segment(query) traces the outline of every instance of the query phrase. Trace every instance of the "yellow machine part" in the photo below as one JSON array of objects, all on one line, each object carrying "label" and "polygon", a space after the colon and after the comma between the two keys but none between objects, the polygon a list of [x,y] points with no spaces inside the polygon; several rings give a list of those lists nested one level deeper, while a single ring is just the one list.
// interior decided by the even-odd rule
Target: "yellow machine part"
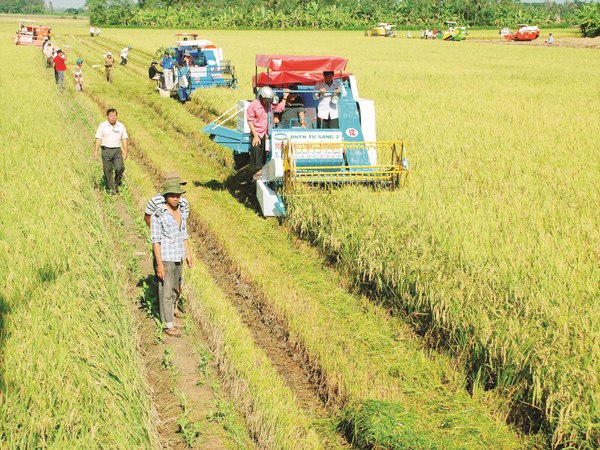
[{"label": "yellow machine part", "polygon": [[[379,186],[392,189],[406,185],[409,173],[406,152],[406,143],[402,141],[386,141],[384,142],[344,142],[296,143],[288,142],[283,145],[282,152],[284,167],[284,175],[283,184],[285,193],[292,193],[302,186],[315,185],[322,187],[331,187],[349,184],[362,184],[372,186]],[[351,151],[360,151],[368,153],[370,161],[377,161],[377,164],[353,164],[349,163]],[[315,165],[297,164],[298,161],[315,161]],[[391,162],[385,165],[378,162],[387,159]],[[328,164],[319,164],[322,160]]]}]

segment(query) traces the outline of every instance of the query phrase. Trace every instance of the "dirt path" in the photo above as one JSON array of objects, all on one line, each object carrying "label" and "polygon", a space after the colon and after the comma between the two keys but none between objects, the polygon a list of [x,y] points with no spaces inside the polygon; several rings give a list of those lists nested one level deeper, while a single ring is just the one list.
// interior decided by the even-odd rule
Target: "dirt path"
[{"label": "dirt path", "polygon": [[[148,313],[157,309],[153,271],[148,246],[138,233],[132,218],[121,199],[115,201],[115,209],[123,224],[125,245],[138,262],[140,277],[137,286],[132,286],[133,291],[142,289],[140,301],[132,305],[139,330],[141,347],[140,351],[147,373],[147,377],[152,389],[152,399],[158,415],[157,427],[163,448],[182,449],[224,449],[238,447],[243,443],[235,444],[217,421],[211,418],[219,416],[219,397],[213,387],[218,380],[211,364],[206,341],[198,328],[189,320],[176,319],[176,325],[183,329],[182,338],[170,337],[161,332],[161,328]],[[248,441],[243,447],[252,446]]]}]

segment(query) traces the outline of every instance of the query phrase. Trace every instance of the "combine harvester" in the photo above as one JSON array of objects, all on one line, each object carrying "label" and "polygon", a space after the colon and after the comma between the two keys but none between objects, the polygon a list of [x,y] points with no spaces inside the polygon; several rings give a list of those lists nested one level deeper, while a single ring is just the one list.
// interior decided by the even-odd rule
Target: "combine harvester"
[{"label": "combine harvester", "polygon": [[397,34],[396,33],[396,25],[385,23],[379,23],[377,26],[369,30],[365,31],[364,35],[374,37],[390,37],[395,38]]},{"label": "combine harvester", "polygon": [[[253,89],[258,96],[261,88],[272,87],[280,95],[290,84],[298,87],[294,90],[302,99],[306,109],[304,127],[298,121],[286,127],[275,127],[270,117],[267,145],[269,159],[262,169],[262,177],[256,181],[256,195],[264,216],[286,216],[285,197],[300,192],[314,191],[310,188],[329,188],[351,184],[382,186],[393,189],[404,184],[409,173],[404,142],[377,142],[376,135],[374,101],[359,97],[356,79],[352,74],[344,73],[347,62],[346,58],[322,56],[257,55]],[[248,156],[251,144],[251,134],[246,118],[246,112],[250,101],[241,100],[203,129],[214,141],[233,149],[235,161]],[[339,96],[327,93],[332,102],[337,102],[339,114],[339,129],[318,129],[316,120],[318,100],[315,84],[323,79],[323,71],[334,71],[336,79],[342,81],[343,89]],[[222,126],[229,120],[237,116],[237,126],[235,130]],[[378,162],[385,157],[392,161],[388,164]],[[259,68],[267,70],[259,72]]]},{"label": "combine harvester", "polygon": [[466,39],[468,34],[466,27],[459,27],[457,22],[450,21],[446,21],[448,28],[445,32],[438,32],[437,37],[438,39],[442,39],[446,41],[461,41]]},{"label": "combine harvester", "polygon": [[507,40],[518,41],[532,41],[538,38],[540,34],[540,29],[536,26],[529,26],[526,24],[517,24],[517,32],[513,32],[508,28],[502,28],[500,31],[500,36]]},{"label": "combine harvester", "polygon": [[18,45],[33,46],[42,47],[46,39],[50,37],[51,28],[44,26],[36,25],[36,22],[32,20],[27,20],[21,19],[19,22],[19,28],[15,36],[15,44]]},{"label": "combine harvester", "polygon": [[209,40],[198,39],[198,33],[177,33],[177,47],[172,47],[165,50],[173,56],[176,61],[175,80],[174,90],[178,93],[180,100],[185,101],[194,90],[202,88],[222,87],[237,88],[237,79],[235,75],[235,68],[229,60],[223,60],[223,50],[217,47]]}]

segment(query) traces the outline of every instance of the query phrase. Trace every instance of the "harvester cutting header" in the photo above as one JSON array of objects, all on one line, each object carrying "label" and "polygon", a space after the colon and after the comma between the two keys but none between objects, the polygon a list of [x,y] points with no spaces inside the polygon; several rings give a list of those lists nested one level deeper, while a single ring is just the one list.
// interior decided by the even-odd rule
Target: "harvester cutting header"
[{"label": "harvester cutting header", "polygon": [[[256,176],[256,194],[264,216],[285,216],[284,197],[295,193],[300,186],[325,186],[330,187],[348,184],[357,184],[396,187],[403,183],[408,172],[404,142],[376,142],[374,101],[359,97],[355,75],[345,72],[348,59],[331,56],[257,55],[255,60],[254,93],[267,110],[268,126],[263,139],[268,158]],[[256,137],[251,128],[254,107],[250,101],[241,100],[203,129],[214,141],[233,149],[235,161],[247,159]],[[229,120],[237,116],[236,130],[222,126]],[[382,157],[391,158],[391,164],[377,163]],[[279,101],[281,95],[286,101]]]}]

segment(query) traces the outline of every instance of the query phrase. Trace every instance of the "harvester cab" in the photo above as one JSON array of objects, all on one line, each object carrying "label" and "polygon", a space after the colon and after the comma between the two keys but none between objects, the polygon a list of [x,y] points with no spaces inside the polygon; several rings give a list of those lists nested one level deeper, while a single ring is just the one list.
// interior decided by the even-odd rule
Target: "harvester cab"
[{"label": "harvester cab", "polygon": [[177,33],[177,47],[166,49],[176,60],[174,89],[178,91],[179,97],[183,100],[182,96],[186,98],[195,90],[201,88],[222,87],[237,88],[237,80],[234,67],[229,60],[224,60],[222,49],[214,45],[210,40],[198,39],[198,33]]},{"label": "harvester cab", "polygon": [[[302,100],[305,112],[303,119],[274,123],[273,114],[268,114],[269,120],[266,145],[268,150],[268,160],[261,170],[261,176],[256,182],[256,196],[264,216],[285,216],[285,198],[300,192],[318,191],[310,187],[329,188],[349,184],[356,184],[394,188],[404,184],[408,173],[408,164],[404,142],[377,142],[376,137],[374,101],[359,97],[356,78],[352,74],[344,72],[347,62],[344,57],[322,56],[257,55],[254,82],[255,95],[263,87],[270,86],[280,98],[288,90]],[[241,100],[203,129],[214,141],[230,148],[234,153],[234,160],[239,160],[250,155],[251,135],[247,119],[247,110],[251,101]],[[339,114],[337,128],[318,128],[318,104],[323,101],[335,103]],[[342,88],[340,94],[330,93],[323,94],[314,86],[325,79],[323,72],[334,72],[334,81],[340,81]],[[236,130],[223,126],[232,118],[237,118]],[[391,160],[389,164],[380,163],[384,159]]]},{"label": "harvester cab", "polygon": [[22,19],[18,21],[19,27],[15,36],[15,44],[18,45],[33,46],[42,47],[45,41],[50,38],[51,27],[37,25],[35,21]]},{"label": "harvester cab", "polygon": [[441,36],[442,39],[448,41],[457,41],[466,40],[468,33],[466,27],[459,27],[457,22],[451,21],[446,21],[445,24],[449,27]]}]

